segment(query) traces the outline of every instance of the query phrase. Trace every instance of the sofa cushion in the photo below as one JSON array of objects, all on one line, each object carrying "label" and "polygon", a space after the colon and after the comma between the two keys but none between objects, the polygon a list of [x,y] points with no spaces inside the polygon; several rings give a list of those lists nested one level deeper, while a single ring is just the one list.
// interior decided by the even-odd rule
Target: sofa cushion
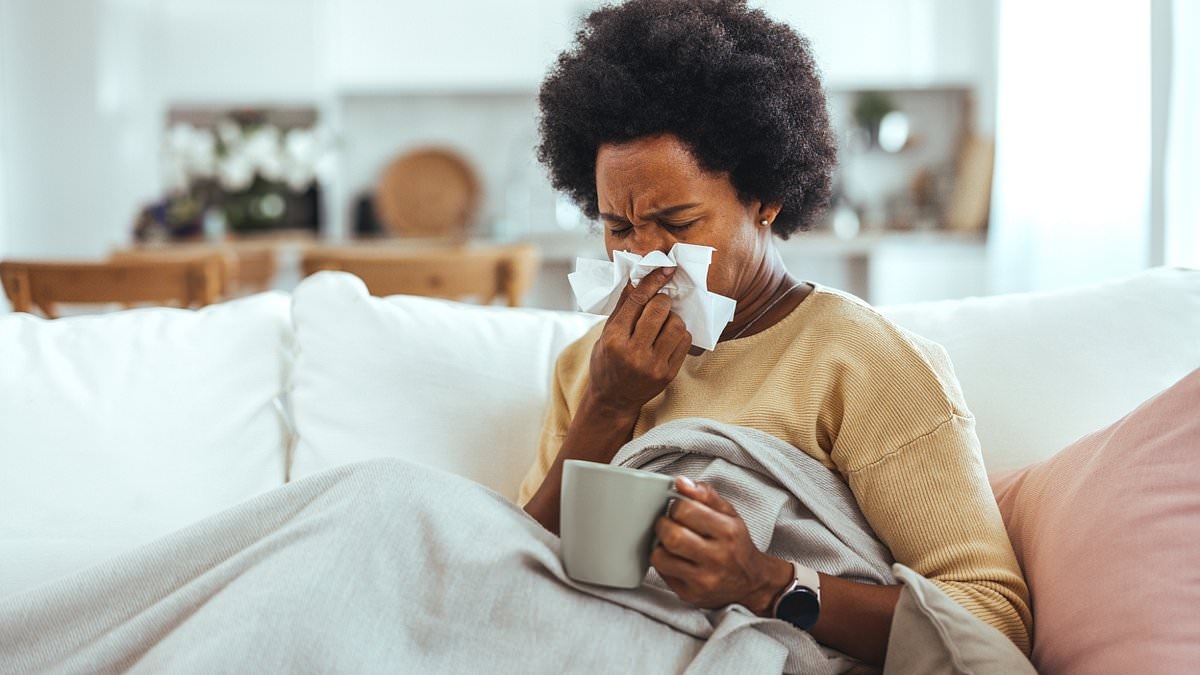
[{"label": "sofa cushion", "polygon": [[988,471],[1016,469],[1047,457],[1079,437],[1108,424],[1176,381],[1200,364],[1200,271],[1160,268],[1118,280],[1074,289],[915,304],[882,309],[883,313],[903,327],[943,345],[951,357],[969,407],[977,420],[977,429]]},{"label": "sofa cushion", "polygon": [[87,565],[135,544],[151,540],[284,482],[286,434],[276,400],[286,380],[291,335],[286,294],[269,293],[195,311],[155,308],[48,321],[25,314],[0,315],[0,596]]},{"label": "sofa cushion", "polygon": [[289,397],[298,435],[290,472],[292,480],[341,464],[378,457],[401,457],[463,475],[514,498],[518,484],[534,459],[554,362],[560,350],[585,332],[599,317],[564,312],[479,306],[412,296],[371,297],[362,281],[350,274],[326,271],[305,279],[294,292],[293,309],[297,354]]},{"label": "sofa cushion", "polygon": [[1200,369],[1112,425],[1075,442],[1047,461],[993,479],[993,486],[1007,528],[1030,587],[1035,628],[1033,660],[1039,672],[1052,675],[1075,673],[1195,672],[1200,663],[1200,576],[1200,401]]}]

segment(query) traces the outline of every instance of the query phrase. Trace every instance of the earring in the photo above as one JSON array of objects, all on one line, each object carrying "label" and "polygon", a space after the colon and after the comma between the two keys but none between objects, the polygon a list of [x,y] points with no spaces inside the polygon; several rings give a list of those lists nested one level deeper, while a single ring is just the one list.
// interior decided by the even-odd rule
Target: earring
[{"label": "earring", "polygon": [[768,220],[764,219],[760,221],[760,223],[762,226],[766,226],[770,224]]}]

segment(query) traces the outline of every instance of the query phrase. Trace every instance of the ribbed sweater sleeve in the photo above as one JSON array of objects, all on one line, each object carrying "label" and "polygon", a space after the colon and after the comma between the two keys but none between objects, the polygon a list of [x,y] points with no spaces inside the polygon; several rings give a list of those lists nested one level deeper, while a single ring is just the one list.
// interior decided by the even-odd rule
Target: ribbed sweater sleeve
[{"label": "ribbed sweater sleeve", "polygon": [[1009,637],[1028,655],[1032,620],[1027,589],[987,478],[973,418],[968,410],[948,356],[942,347],[902,330],[867,307],[829,322],[844,336],[823,350],[825,381],[810,391],[822,391],[822,413],[817,418],[818,436],[831,439],[828,456],[847,481],[865,517],[896,559],[930,580],[962,606]]},{"label": "ribbed sweater sleeve", "polygon": [[1031,618],[1026,585],[1018,567],[985,474],[960,448],[975,439],[973,419],[954,415],[933,430],[874,462],[849,473],[849,483],[868,522],[898,560],[929,579],[956,602],[1009,637],[1028,655]]}]

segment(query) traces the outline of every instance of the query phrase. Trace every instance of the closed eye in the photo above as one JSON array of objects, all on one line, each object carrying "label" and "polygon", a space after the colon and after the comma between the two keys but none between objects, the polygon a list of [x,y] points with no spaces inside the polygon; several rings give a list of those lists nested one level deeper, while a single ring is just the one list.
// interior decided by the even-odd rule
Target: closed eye
[{"label": "closed eye", "polygon": [[685,231],[697,223],[699,220],[694,220],[683,223],[674,224],[674,223],[663,222],[662,225],[669,230],[676,233]]},{"label": "closed eye", "polygon": [[[615,218],[606,218],[604,219],[609,222],[608,232],[612,237],[621,238],[628,236],[632,232],[633,226],[627,221]],[[700,221],[698,219],[693,220],[681,223],[673,223],[665,221],[659,221],[660,226],[675,234],[681,233],[687,230]]]},{"label": "closed eye", "polygon": [[614,222],[609,227],[608,231],[610,235],[618,238],[628,236],[632,229],[631,223],[623,222]]}]

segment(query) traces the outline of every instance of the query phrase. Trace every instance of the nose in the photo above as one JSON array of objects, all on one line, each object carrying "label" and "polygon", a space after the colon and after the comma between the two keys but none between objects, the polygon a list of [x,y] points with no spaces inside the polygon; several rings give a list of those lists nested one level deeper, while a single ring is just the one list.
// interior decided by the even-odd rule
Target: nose
[{"label": "nose", "polygon": [[669,252],[675,242],[675,237],[663,228],[656,225],[649,225],[640,227],[634,227],[628,242],[628,250],[640,256],[644,256],[653,251]]}]

